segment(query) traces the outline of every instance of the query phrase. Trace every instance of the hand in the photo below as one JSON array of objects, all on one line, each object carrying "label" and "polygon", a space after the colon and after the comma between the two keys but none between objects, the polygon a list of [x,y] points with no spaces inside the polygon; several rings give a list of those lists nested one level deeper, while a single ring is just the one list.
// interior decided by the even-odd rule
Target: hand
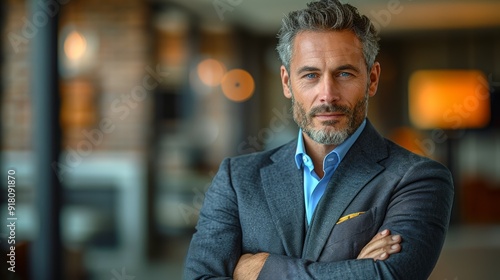
[{"label": "hand", "polygon": [[236,266],[232,277],[236,280],[255,280],[258,276],[263,267],[266,260],[269,255],[268,253],[259,253],[255,254],[245,254],[241,256]]},{"label": "hand", "polygon": [[390,230],[386,229],[374,236],[370,242],[363,248],[357,258],[358,259],[371,258],[375,261],[380,260],[386,260],[392,254],[397,253],[401,251],[401,244],[402,239],[400,235],[390,235]]}]

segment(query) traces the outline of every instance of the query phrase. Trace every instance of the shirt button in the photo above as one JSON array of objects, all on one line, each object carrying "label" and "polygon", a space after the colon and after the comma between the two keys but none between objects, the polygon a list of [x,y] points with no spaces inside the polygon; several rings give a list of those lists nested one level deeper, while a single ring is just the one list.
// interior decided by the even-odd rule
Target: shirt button
[{"label": "shirt button", "polygon": [[326,161],[331,162],[334,160],[331,158]]},{"label": "shirt button", "polygon": [[307,157],[305,156],[303,156],[303,161],[306,163],[309,161]]}]

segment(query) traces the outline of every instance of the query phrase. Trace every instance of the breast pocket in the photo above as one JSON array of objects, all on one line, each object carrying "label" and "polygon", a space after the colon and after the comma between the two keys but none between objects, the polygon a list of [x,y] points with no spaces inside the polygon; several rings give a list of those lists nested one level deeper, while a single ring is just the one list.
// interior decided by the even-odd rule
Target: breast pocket
[{"label": "breast pocket", "polygon": [[[320,258],[320,261],[336,261],[350,259],[355,259],[361,250],[373,237],[377,233],[378,227],[376,223],[376,213],[377,207],[368,210],[363,213],[349,219],[341,218],[337,224],[335,225],[323,251]],[[352,213],[346,213],[345,217]]]}]

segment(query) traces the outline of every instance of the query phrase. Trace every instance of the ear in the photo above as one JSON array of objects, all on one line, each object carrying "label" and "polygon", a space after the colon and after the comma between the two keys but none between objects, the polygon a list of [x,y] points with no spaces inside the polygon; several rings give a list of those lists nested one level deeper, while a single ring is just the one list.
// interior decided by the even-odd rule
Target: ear
[{"label": "ear", "polygon": [[368,92],[369,92],[369,96],[372,97],[376,94],[378,86],[381,70],[380,63],[376,62],[373,65],[369,74],[369,78],[370,80]]},{"label": "ear", "polygon": [[284,95],[285,97],[290,99],[292,96],[292,94],[290,88],[289,89],[290,79],[289,74],[285,67],[285,66],[282,65],[280,68],[281,72],[281,79],[283,90]]}]

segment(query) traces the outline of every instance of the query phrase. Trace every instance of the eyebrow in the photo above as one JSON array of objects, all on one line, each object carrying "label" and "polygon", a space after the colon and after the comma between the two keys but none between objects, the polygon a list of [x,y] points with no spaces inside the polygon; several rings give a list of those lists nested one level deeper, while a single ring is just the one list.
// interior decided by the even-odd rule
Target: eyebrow
[{"label": "eyebrow", "polygon": [[360,69],[357,67],[351,64],[344,64],[346,65],[342,65],[336,68],[336,71],[348,70],[352,70],[358,73],[360,72]]},{"label": "eyebrow", "polygon": [[312,72],[319,71],[320,69],[316,67],[308,66],[304,66],[298,69],[297,74],[300,74],[306,72]]},{"label": "eyebrow", "polygon": [[[335,71],[350,70],[354,71],[358,73],[360,72],[360,69],[357,67],[351,64],[346,64],[339,66],[336,69],[335,67]],[[297,72],[297,74],[300,74],[306,72],[312,72],[319,71],[320,69],[316,67],[310,66],[304,66],[300,68],[299,68]]]}]

